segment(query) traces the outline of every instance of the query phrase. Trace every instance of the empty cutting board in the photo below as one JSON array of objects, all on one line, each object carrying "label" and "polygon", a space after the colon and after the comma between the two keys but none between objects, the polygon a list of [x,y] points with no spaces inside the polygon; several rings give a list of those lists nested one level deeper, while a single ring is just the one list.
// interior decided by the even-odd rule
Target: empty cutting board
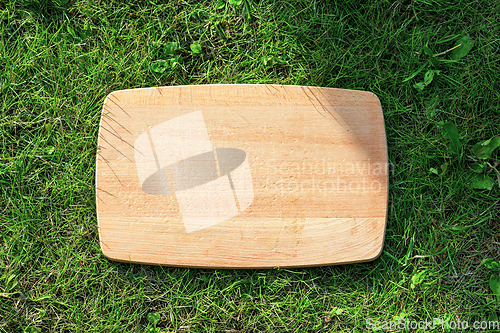
[{"label": "empty cutting board", "polygon": [[370,92],[314,87],[267,85],[202,85],[151,88],[117,91],[108,95],[105,101],[100,124],[96,179],[97,210],[101,249],[109,259],[127,262],[195,267],[254,268],[314,266],[374,260],[382,251],[387,213],[388,173],[387,151],[382,110],[378,98]]}]

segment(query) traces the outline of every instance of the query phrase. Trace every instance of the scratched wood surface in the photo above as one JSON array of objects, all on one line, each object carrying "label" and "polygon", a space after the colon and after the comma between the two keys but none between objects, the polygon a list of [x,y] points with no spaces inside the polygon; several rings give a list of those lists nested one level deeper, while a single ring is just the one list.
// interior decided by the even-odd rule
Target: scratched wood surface
[{"label": "scratched wood surface", "polygon": [[378,98],[370,92],[313,87],[266,85],[204,85],[150,88],[117,91],[108,95],[104,103],[99,133],[96,180],[96,200],[101,249],[109,259],[127,262],[194,267],[252,268],[314,266],[368,261],[377,258],[382,249],[387,215],[388,168],[386,140],[382,110]]}]

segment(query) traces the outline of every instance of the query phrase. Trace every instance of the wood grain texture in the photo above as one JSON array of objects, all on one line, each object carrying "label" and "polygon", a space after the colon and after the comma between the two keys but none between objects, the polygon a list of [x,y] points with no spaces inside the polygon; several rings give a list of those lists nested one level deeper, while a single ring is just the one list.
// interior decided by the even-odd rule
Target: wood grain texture
[{"label": "wood grain texture", "polygon": [[100,124],[96,179],[97,209],[100,240],[103,253],[110,259],[127,262],[194,267],[254,268],[312,266],[368,261],[375,259],[382,251],[387,212],[388,176],[387,150],[382,110],[378,98],[370,92],[314,87],[263,85],[207,85],[150,88],[118,91],[109,94],[105,101]]}]

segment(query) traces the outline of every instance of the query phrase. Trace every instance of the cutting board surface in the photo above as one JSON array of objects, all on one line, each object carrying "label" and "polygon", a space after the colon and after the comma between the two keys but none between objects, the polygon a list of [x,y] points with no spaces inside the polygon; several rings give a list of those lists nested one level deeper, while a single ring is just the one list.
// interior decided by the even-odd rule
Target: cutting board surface
[{"label": "cutting board surface", "polygon": [[267,85],[200,85],[150,88],[116,91],[108,95],[105,101],[100,124],[96,179],[96,199],[100,240],[103,253],[110,259],[127,262],[196,267],[254,268],[312,266],[368,261],[377,258],[383,246],[387,210],[388,168],[386,140],[381,106],[377,97],[370,92],[314,87]]}]

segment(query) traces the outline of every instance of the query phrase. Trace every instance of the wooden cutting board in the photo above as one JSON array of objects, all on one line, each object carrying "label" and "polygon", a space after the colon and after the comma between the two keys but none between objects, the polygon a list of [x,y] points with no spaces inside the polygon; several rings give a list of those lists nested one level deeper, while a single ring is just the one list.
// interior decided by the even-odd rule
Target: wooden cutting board
[{"label": "wooden cutting board", "polygon": [[314,87],[267,85],[203,85],[150,88],[116,91],[108,95],[105,101],[100,126],[97,159],[96,186],[98,224],[102,251],[110,259],[126,262],[195,267],[256,268],[312,266],[368,261],[377,258],[382,250],[387,213],[388,187],[388,166],[386,141],[382,110],[378,98],[370,92]]}]

